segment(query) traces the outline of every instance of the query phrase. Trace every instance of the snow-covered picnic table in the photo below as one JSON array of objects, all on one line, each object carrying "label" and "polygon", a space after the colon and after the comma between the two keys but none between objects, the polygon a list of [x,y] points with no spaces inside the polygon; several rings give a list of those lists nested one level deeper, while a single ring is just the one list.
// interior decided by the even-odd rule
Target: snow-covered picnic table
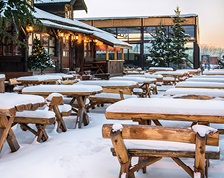
[{"label": "snow-covered picnic table", "polygon": [[79,85],[73,84],[75,85],[40,85],[25,87],[22,91],[23,94],[32,94],[44,96],[47,96],[52,93],[59,93],[63,95],[70,96],[72,97],[70,104],[73,105],[74,101],[77,100],[78,108],[77,118],[79,126],[80,129],[82,127],[82,123],[84,123],[84,125],[88,125],[89,123],[89,119],[87,114],[85,105],[86,101],[87,98],[91,95],[93,95],[102,92],[102,87],[97,85]]},{"label": "snow-covered picnic table", "polygon": [[219,89],[224,89],[224,83],[214,82],[201,82],[197,81],[199,82],[188,81],[185,81],[177,83],[175,87],[178,88],[204,88]]},{"label": "snow-covered picnic table", "polygon": [[157,71],[173,71],[173,68],[169,67],[151,67],[148,69],[150,70],[148,71],[153,73]]},{"label": "snow-covered picnic table", "polygon": [[[110,80],[114,80],[129,81],[133,81],[138,82],[139,88],[142,88],[144,91],[144,95],[148,97],[150,97],[150,90],[151,86],[150,85],[155,88],[155,92],[157,93],[156,85],[156,81],[158,81],[154,78],[148,78],[142,77],[138,77],[132,76],[134,77],[128,76],[124,75],[126,76],[115,77],[111,77]],[[155,85],[152,85],[153,84]]]},{"label": "snow-covered picnic table", "polygon": [[212,70],[207,70],[203,71],[203,75],[224,75],[224,69],[216,69]]},{"label": "snow-covered picnic table", "polygon": [[110,92],[115,93],[113,92],[119,93],[119,90],[122,90],[124,94],[131,94],[129,93],[133,90],[132,89],[138,86],[138,82],[132,81],[128,81],[112,80],[83,80],[85,81],[80,81],[75,84],[76,85],[97,85],[102,87],[103,88],[103,92]]},{"label": "snow-covered picnic table", "polygon": [[0,93],[0,129],[0,153],[2,148],[5,141],[6,139],[8,143],[12,152],[16,151],[19,149],[19,145],[17,141],[13,131],[11,128],[15,115],[17,111],[30,110],[34,110],[41,106],[45,105],[45,100],[44,98],[40,96],[30,95],[23,95],[12,93]]},{"label": "snow-covered picnic table", "polygon": [[207,77],[195,77],[189,78],[185,81],[198,82],[213,82],[224,83],[224,75],[223,78],[219,77],[218,78],[212,77],[214,78],[209,77],[205,78]]},{"label": "snow-covered picnic table", "polygon": [[203,96],[211,98],[224,98],[224,90],[220,89],[215,89],[199,88],[171,88],[167,90],[166,90],[164,94],[164,96],[181,97],[193,96],[198,97]]},{"label": "snow-covered picnic table", "polygon": [[106,110],[105,114],[107,119],[120,120],[131,120],[138,121],[142,123],[147,120],[153,120],[156,124],[160,125],[159,120],[188,121],[204,123],[215,123],[224,124],[224,102],[219,100],[203,100],[183,99],[161,98],[132,98],[117,102],[109,106]]},{"label": "snow-covered picnic table", "polygon": [[22,83],[25,86],[27,86],[31,84],[34,85],[46,83],[56,83],[56,81],[61,80],[62,80],[62,76],[60,75],[47,74],[45,75],[40,75],[26,76],[17,78],[17,81]]}]

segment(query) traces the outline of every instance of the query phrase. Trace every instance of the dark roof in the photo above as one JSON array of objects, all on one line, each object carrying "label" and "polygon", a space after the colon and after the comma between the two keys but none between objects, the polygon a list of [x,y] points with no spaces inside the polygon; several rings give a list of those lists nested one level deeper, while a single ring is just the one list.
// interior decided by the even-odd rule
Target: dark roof
[{"label": "dark roof", "polygon": [[40,6],[56,5],[62,5],[70,3],[73,7],[74,10],[85,10],[87,14],[88,10],[84,0],[34,0],[35,7],[36,6],[40,8]]}]

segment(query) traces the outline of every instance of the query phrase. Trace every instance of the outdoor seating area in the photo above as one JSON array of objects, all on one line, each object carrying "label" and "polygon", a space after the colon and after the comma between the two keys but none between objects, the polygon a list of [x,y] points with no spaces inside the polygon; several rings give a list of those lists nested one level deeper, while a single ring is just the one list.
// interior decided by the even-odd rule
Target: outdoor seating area
[{"label": "outdoor seating area", "polygon": [[[3,92],[0,97],[5,97],[0,101],[5,101],[7,96],[22,98],[27,100],[17,103],[15,99],[7,102],[11,102],[10,107],[1,104],[0,110],[2,131],[1,138],[1,150],[3,150],[3,155],[8,146],[13,153],[19,149],[21,143],[17,138],[17,132],[27,136],[43,144],[49,142],[52,138],[52,132],[60,134],[65,134],[75,130],[84,130],[88,133],[89,128],[100,123],[97,127],[99,132],[102,126],[102,133],[103,138],[111,139],[112,146],[111,149],[112,155],[117,157],[121,167],[117,173],[120,177],[124,174],[131,176],[142,173],[147,174],[148,170],[155,164],[159,164],[169,157],[182,168],[191,177],[196,177],[198,173],[202,177],[206,177],[214,173],[210,171],[210,164],[214,160],[219,162],[222,154],[222,145],[218,142],[223,139],[224,129],[224,116],[223,112],[224,104],[223,100],[224,96],[224,91],[222,86],[223,82],[221,77],[214,77],[195,74],[190,75],[185,71],[160,71],[152,73],[146,72],[143,74],[132,74],[120,76],[110,76],[109,80],[101,79],[97,79],[83,80],[72,74],[53,73],[43,75],[23,76],[10,80],[10,83],[15,83],[15,87],[22,86],[20,91]],[[169,72],[173,72],[173,76],[187,77],[184,81],[176,78],[174,83],[164,83],[164,79]],[[142,139],[149,139],[152,144],[147,143],[148,147],[144,146]],[[208,130],[203,135],[194,129],[198,126],[199,130]],[[156,147],[152,145],[159,140],[163,144]],[[120,129],[114,129],[117,122],[120,124]],[[130,143],[126,143],[125,139],[135,139]],[[185,159],[193,160],[193,165],[188,163]],[[161,145],[171,144],[172,149],[166,149],[169,147]],[[101,115],[98,122],[96,115]],[[36,97],[38,102],[33,101]],[[1,77],[5,80],[3,73]],[[107,147],[111,146],[107,142]],[[196,145],[194,149],[190,147]],[[108,149],[106,154],[110,154]],[[141,145],[137,144],[140,140]],[[74,83],[68,83],[75,80]],[[63,81],[69,81],[64,84]],[[116,168],[119,169],[119,163]],[[17,131],[14,133],[15,127]],[[31,139],[28,143],[32,143]],[[141,168],[143,172],[139,171]],[[173,143],[176,147],[172,146]]]}]

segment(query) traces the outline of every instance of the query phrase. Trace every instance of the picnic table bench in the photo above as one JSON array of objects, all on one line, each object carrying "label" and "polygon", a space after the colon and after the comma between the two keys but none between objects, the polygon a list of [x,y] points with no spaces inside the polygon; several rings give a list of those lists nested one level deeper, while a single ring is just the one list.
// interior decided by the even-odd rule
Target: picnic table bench
[{"label": "picnic table bench", "polygon": [[[102,134],[103,138],[110,138],[113,146],[111,149],[112,154],[117,157],[120,164],[120,169],[119,178],[135,178],[134,172],[143,169],[143,173],[146,173],[146,167],[158,161],[164,157],[170,157],[180,166],[192,177],[208,177],[208,167],[209,159],[220,159],[219,140],[219,135],[216,129],[209,127],[200,125],[196,125],[191,128],[193,129],[172,127],[153,126],[145,125],[107,124],[102,125]],[[194,159],[194,164],[193,168],[187,165],[180,159],[181,157]],[[132,158],[137,156],[139,159],[137,164],[133,165]]]}]

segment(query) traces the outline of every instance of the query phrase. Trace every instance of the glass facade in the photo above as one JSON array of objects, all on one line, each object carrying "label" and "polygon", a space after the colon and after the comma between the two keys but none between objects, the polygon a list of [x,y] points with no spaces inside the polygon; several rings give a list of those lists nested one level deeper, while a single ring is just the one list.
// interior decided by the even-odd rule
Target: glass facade
[{"label": "glass facade", "polygon": [[[151,45],[150,41],[152,40],[152,34],[154,33],[156,26],[146,26],[142,27],[140,26],[138,27],[125,27],[101,28],[101,29],[113,34],[119,39],[123,41],[127,42],[132,45],[132,49],[130,50],[125,49],[124,52],[125,60],[125,64],[123,65],[136,67],[148,68],[147,60],[149,55],[149,48]],[[193,25],[183,25],[183,27],[185,31],[185,33],[190,35],[190,41],[185,46],[189,49],[185,52],[188,54],[188,58],[186,63],[187,67],[192,68],[194,68],[194,53],[195,31],[195,26]],[[165,26],[167,35],[171,32],[172,32],[171,26]]]}]

